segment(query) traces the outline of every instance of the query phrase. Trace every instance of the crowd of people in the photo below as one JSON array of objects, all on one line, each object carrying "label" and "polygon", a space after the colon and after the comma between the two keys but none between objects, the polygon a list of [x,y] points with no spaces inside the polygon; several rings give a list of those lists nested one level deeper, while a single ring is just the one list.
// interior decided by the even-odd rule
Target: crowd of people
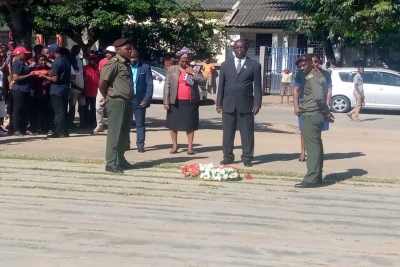
[{"label": "crowd of people", "polygon": [[[84,129],[91,128],[96,132],[102,131],[102,120],[103,114],[96,114],[96,100],[101,69],[109,58],[115,56],[115,47],[110,47],[103,53],[91,51],[86,66],[80,56],[81,48],[77,45],[73,46],[71,50],[54,44],[45,47],[37,45],[30,51],[21,46],[17,47],[14,41],[10,41],[8,45],[2,44],[0,48],[0,136],[14,135],[19,136],[45,134],[50,138],[68,137],[68,131],[78,127],[74,122],[76,111],[76,105],[78,105],[79,120],[79,127]],[[4,126],[6,117],[9,118],[8,125]]]}]

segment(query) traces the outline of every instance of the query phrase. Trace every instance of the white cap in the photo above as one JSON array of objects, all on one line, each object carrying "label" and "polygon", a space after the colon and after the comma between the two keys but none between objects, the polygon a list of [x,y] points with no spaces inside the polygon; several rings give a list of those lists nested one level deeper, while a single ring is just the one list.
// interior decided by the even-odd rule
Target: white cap
[{"label": "white cap", "polygon": [[108,46],[106,49],[106,51],[113,52],[114,52],[115,54],[116,50],[114,46]]},{"label": "white cap", "polygon": [[196,66],[196,62],[194,61],[193,61],[189,63],[191,64],[189,65],[193,65]]}]

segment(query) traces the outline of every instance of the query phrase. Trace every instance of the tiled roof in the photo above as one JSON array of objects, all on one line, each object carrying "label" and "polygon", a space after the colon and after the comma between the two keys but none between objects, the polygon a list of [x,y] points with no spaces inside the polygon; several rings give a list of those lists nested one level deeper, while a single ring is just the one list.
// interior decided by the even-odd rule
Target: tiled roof
[{"label": "tiled roof", "polygon": [[237,0],[201,0],[197,1],[189,0],[176,0],[180,3],[188,6],[195,2],[199,2],[203,10],[208,11],[226,11],[232,9],[232,7],[239,1]]},{"label": "tiled roof", "polygon": [[283,28],[289,24],[290,22],[295,21],[298,17],[295,6],[293,0],[242,0],[239,5],[237,9],[236,13],[232,18],[227,24],[226,27],[251,28]]}]

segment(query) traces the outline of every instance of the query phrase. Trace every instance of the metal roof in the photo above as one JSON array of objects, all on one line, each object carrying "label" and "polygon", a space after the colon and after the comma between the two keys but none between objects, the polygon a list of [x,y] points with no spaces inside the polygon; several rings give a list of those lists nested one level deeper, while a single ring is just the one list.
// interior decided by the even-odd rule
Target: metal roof
[{"label": "metal roof", "polygon": [[202,9],[206,11],[224,11],[231,10],[234,5],[239,1],[237,0],[201,0],[197,1],[189,0],[178,0],[178,2],[184,5],[189,6],[194,3],[198,3],[200,4]]},{"label": "metal roof", "polygon": [[298,16],[295,5],[293,0],[242,0],[239,5],[236,13],[227,24],[226,27],[249,28],[284,28],[291,22],[297,20]]},{"label": "metal roof", "polygon": [[[226,12],[226,27],[231,28],[277,28],[281,29],[286,27],[291,22],[297,20],[298,14],[296,13],[295,0],[199,0],[198,2],[203,10],[208,11]],[[189,6],[193,3],[193,0],[176,0],[181,4]]]}]

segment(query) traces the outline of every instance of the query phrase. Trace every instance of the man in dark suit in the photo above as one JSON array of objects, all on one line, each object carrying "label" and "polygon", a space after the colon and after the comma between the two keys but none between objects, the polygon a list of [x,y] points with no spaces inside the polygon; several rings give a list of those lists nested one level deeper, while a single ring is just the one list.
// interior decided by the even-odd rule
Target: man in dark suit
[{"label": "man in dark suit", "polygon": [[222,63],[221,67],[216,107],[218,113],[222,113],[223,129],[223,151],[224,157],[220,164],[224,165],[231,164],[234,160],[233,148],[236,129],[238,124],[240,130],[242,146],[242,157],[243,162],[246,167],[251,167],[254,151],[254,116],[260,111],[262,99],[261,76],[261,66],[258,62],[247,57],[246,54],[248,47],[245,40],[237,40],[234,44],[234,51],[235,57]]},{"label": "man in dark suit", "polygon": [[150,102],[152,98],[153,94],[153,78],[151,69],[149,65],[138,61],[138,53],[136,49],[133,49],[131,55],[131,66],[133,75],[134,89],[133,110],[136,124],[137,136],[137,142],[136,142],[139,153],[144,153],[145,151],[144,147],[145,143],[145,123],[146,109],[150,106]]}]

